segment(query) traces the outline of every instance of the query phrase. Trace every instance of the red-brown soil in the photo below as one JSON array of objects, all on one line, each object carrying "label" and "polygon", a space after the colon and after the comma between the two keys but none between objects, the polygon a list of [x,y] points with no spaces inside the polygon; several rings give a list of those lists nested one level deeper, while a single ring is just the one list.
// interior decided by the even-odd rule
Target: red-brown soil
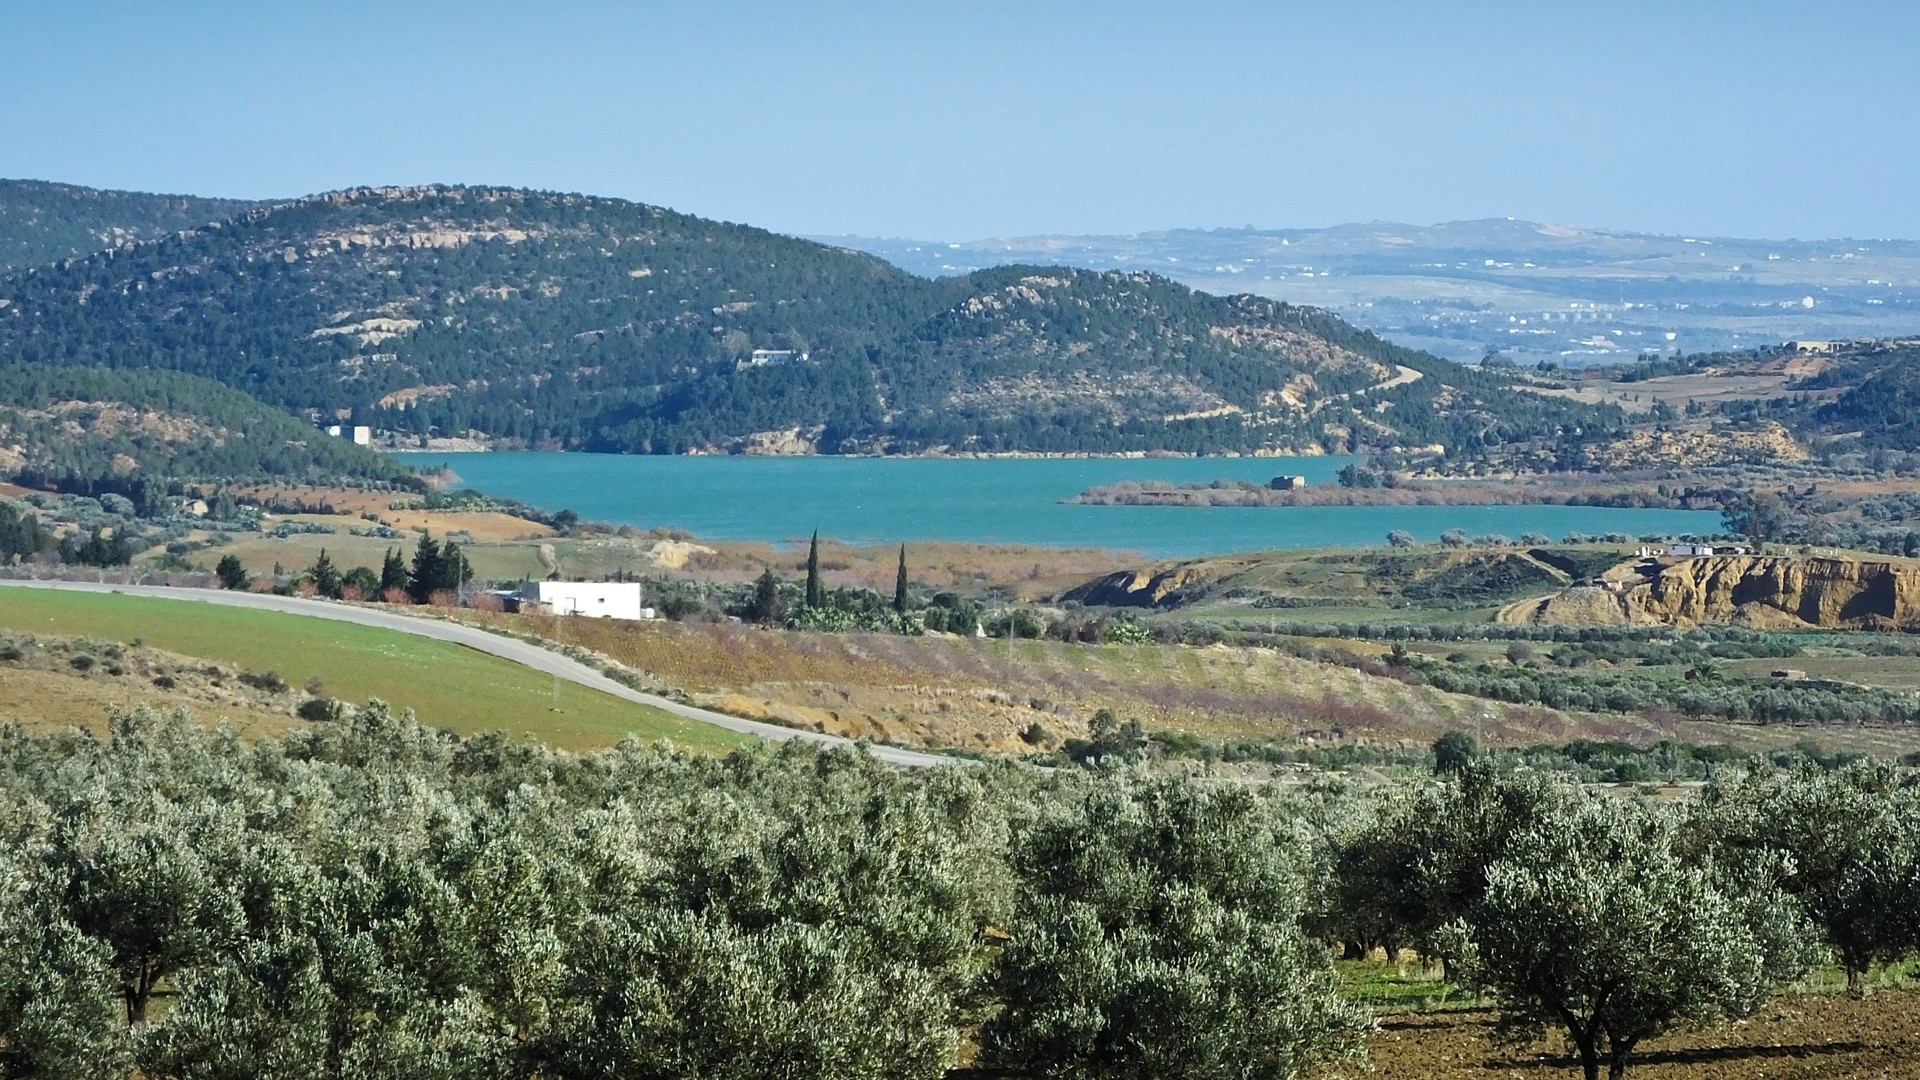
[{"label": "red-brown soil", "polygon": [[[1678,1033],[1649,1043],[1636,1053],[1627,1075],[1633,1080],[1849,1080],[1920,1078],[1920,992],[1880,991],[1858,1001],[1842,996],[1784,996],[1747,1020],[1694,1032]],[[1384,1015],[1369,1047],[1374,1077],[1413,1080],[1481,1080],[1493,1077],[1551,1080],[1581,1076],[1577,1056],[1557,1033],[1544,1042],[1517,1049],[1493,1044],[1495,1014],[1487,1011]]]}]

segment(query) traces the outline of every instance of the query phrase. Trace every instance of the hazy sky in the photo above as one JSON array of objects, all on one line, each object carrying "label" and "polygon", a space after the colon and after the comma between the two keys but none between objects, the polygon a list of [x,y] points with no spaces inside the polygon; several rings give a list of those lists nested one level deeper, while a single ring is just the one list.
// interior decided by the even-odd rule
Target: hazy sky
[{"label": "hazy sky", "polygon": [[1128,232],[1173,226],[1308,226],[1379,218],[1423,223],[1494,215],[1703,235],[1920,237],[1920,3],[1535,2],[1503,4],[1066,3],[612,4],[469,0],[456,4],[108,4],[14,0],[0,7],[0,174],[125,188],[269,198],[375,182],[497,182],[622,196],[785,231],[957,239],[1042,232]]}]

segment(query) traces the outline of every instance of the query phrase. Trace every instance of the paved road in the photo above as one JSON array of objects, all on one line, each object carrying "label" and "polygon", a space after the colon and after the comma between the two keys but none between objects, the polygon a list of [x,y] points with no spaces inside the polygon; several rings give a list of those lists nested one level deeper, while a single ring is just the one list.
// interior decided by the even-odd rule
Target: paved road
[{"label": "paved road", "polygon": [[[216,604],[355,623],[459,644],[617,697],[656,708],[692,720],[774,741],[797,739],[828,745],[852,745],[848,739],[743,719],[683,704],[665,697],[632,689],[565,655],[512,638],[501,636],[459,623],[413,617],[391,611],[320,600],[242,592],[65,581],[0,580],[0,587],[40,588],[82,592],[107,593]],[[920,767],[966,763],[965,759],[869,744],[866,749],[878,759],[897,765]]]}]

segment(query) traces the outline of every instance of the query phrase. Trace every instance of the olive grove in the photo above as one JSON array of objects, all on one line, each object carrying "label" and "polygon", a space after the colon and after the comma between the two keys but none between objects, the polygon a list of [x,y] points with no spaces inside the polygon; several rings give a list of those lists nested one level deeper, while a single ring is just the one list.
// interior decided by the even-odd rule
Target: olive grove
[{"label": "olive grove", "polygon": [[911,771],[886,767],[860,751],[757,747],[721,758],[629,742],[599,753],[571,755],[495,735],[459,739],[372,704],[278,738],[247,742],[178,714],[118,713],[106,737],[0,727],[0,890],[0,1078],[139,1077],[154,1080],[349,1078],[934,1078],[963,1067],[980,1076],[1244,1080],[1305,1076],[1361,1061],[1373,1019],[1343,992],[1333,958],[1411,949],[1500,1006],[1508,1034],[1563,1033],[1591,1076],[1625,1074],[1637,1046],[1669,1029],[1747,1015],[1829,948],[1852,972],[1914,948],[1914,796],[1903,772],[1865,765],[1827,774],[1728,769],[1700,798],[1672,807],[1466,760],[1442,782],[1370,791],[1329,783],[1260,786],[1132,764],[1042,771],[1013,763]]}]

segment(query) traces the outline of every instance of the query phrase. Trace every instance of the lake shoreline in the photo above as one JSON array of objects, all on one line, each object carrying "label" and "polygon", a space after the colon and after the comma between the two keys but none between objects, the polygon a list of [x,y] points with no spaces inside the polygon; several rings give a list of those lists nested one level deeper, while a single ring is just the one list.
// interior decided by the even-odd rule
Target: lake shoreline
[{"label": "lake shoreline", "polygon": [[473,439],[435,439],[428,442],[447,444],[422,448],[387,445],[376,447],[382,453],[401,458],[441,454],[477,454],[654,458],[787,460],[804,459],[923,461],[932,460],[1264,460],[1313,459],[1339,455],[1304,450],[1204,453],[1159,450],[1108,452],[980,451],[834,454],[830,453],[781,453],[694,451],[675,454],[642,454],[617,451],[546,449],[489,445]]},{"label": "lake shoreline", "polygon": [[1311,488],[1338,493],[1337,474],[1356,458],[1324,456],[1297,458],[1092,457],[1008,459],[821,456],[687,456],[477,452],[407,454],[403,460],[426,469],[445,465],[477,491],[619,527],[680,529],[704,539],[781,542],[815,533],[860,546],[934,541],[1134,551],[1152,560],[1291,548],[1371,547],[1402,530],[1426,540],[1458,528],[1472,535],[1717,534],[1724,529],[1718,512],[1555,505],[1277,505],[1256,514],[1243,507],[1092,506],[1070,502],[1078,492],[1123,483],[1203,484],[1221,479],[1263,485],[1276,475],[1305,475]]},{"label": "lake shoreline", "polygon": [[1581,506],[1626,509],[1721,510],[1721,503],[1710,495],[1675,496],[1634,484],[1596,483],[1577,477],[1532,476],[1505,481],[1417,481],[1389,487],[1274,487],[1241,480],[1217,480],[1204,483],[1123,482],[1087,489],[1065,501],[1078,505],[1192,508],[1274,508],[1360,506],[1451,506],[1456,507]]}]

